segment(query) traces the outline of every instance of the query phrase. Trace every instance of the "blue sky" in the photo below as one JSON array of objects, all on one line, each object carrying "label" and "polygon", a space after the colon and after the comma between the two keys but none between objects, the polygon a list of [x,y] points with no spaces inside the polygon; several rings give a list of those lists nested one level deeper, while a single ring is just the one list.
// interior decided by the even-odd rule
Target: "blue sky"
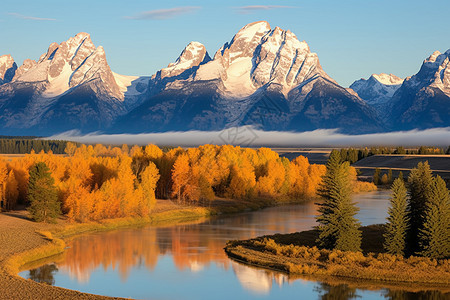
[{"label": "blue sky", "polygon": [[19,65],[26,58],[36,59],[45,52],[51,42],[61,42],[81,31],[90,33],[95,46],[102,45],[105,49],[108,61],[113,71],[127,75],[151,75],[174,60],[190,41],[198,41],[204,44],[211,56],[243,26],[251,22],[265,20],[273,27],[277,26],[293,31],[300,40],[305,40],[313,52],[317,52],[324,70],[339,83],[345,87],[361,77],[367,78],[372,73],[392,73],[401,77],[410,76],[417,72],[423,60],[435,50],[444,51],[450,48],[450,0],[423,1],[411,0],[370,0],[256,1],[202,1],[174,0],[164,1],[142,0],[83,0],[71,1],[43,0],[39,1],[5,0],[0,4],[0,54],[11,54]]}]

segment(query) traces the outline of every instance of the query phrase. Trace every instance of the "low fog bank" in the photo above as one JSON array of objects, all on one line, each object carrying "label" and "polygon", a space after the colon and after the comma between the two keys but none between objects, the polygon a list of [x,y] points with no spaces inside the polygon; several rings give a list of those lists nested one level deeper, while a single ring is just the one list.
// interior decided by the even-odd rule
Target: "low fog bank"
[{"label": "low fog bank", "polygon": [[332,147],[385,146],[418,146],[422,145],[439,146],[450,146],[450,127],[429,129],[357,135],[350,135],[338,133],[335,129],[318,130],[306,132],[284,132],[256,130],[248,126],[231,128],[220,131],[197,131],[131,134],[104,134],[97,132],[82,135],[77,131],[66,132],[49,137],[47,139],[67,140],[89,144],[94,144],[98,143],[119,145],[120,144],[132,144],[145,145],[150,143],[165,146],[196,146],[204,144],[214,144],[218,145],[229,144],[250,147],[270,146],[275,147]]}]

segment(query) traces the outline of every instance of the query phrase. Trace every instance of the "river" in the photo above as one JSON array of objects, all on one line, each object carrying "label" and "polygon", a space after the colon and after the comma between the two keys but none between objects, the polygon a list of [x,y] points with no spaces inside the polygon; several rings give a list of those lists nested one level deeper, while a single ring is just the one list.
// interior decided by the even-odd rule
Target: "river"
[{"label": "river", "polygon": [[[322,299],[351,299],[356,297],[366,299],[401,299],[446,296],[437,292],[409,292],[384,288],[371,288],[342,284],[330,284],[303,278],[291,278],[285,274],[248,266],[233,261],[224,254],[223,247],[227,241],[233,239],[245,239],[262,235],[293,232],[311,229],[315,224],[316,205],[312,203],[274,207],[256,211],[216,217],[199,223],[161,227],[145,227],[82,235],[68,242],[68,248],[64,254],[53,258],[38,268],[21,272],[22,277],[57,286],[94,294],[145,299]],[[363,225],[384,223],[387,215],[389,191],[377,191],[354,196],[360,210],[357,217]]]}]

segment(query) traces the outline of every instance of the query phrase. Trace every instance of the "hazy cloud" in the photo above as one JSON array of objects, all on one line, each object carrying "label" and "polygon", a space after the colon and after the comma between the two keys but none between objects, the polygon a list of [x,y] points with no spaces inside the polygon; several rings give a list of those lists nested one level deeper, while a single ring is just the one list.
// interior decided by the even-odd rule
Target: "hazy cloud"
[{"label": "hazy cloud", "polygon": [[192,6],[187,6],[183,7],[178,7],[166,9],[162,9],[147,11],[142,12],[134,16],[129,16],[124,18],[130,19],[139,20],[162,20],[166,19],[173,18],[179,15],[191,13],[196,11],[201,8],[200,7]]},{"label": "hazy cloud", "polygon": [[22,19],[28,20],[45,21],[57,21],[56,19],[50,18],[45,18],[29,16],[24,15],[17,13],[7,13],[10,15],[17,18]]},{"label": "hazy cloud", "polygon": [[236,127],[220,131],[195,131],[137,134],[116,134],[110,135],[95,133],[81,135],[75,131],[67,132],[50,137],[47,139],[55,139],[68,140],[85,143],[126,144],[137,144],[142,145],[151,143],[161,145],[184,146],[195,146],[205,144],[214,144],[218,145],[229,144],[258,147],[263,146],[294,147],[307,147],[314,146],[318,147],[381,146],[417,146],[424,145],[449,146],[450,136],[450,127],[424,130],[417,130],[397,132],[356,135],[350,135],[338,133],[334,130],[318,130],[300,133],[290,132],[262,131],[246,126],[242,127]]},{"label": "hazy cloud", "polygon": [[273,5],[249,5],[251,6],[246,6],[238,7],[237,9],[238,13],[243,14],[248,14],[263,10],[268,10],[280,8],[295,8],[291,6]]}]

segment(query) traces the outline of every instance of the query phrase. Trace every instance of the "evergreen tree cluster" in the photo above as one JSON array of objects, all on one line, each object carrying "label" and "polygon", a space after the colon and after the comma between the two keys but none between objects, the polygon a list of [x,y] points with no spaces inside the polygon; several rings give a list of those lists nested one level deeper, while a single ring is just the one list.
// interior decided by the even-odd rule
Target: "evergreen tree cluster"
[{"label": "evergreen tree cluster", "polygon": [[[384,238],[384,248],[389,254],[408,255],[416,255],[439,259],[450,257],[450,192],[447,188],[445,181],[439,176],[433,177],[428,162],[419,163],[417,167],[410,172],[406,185],[402,174],[394,181],[391,188],[392,194]],[[324,203],[319,203],[319,216],[317,217],[319,236],[316,242],[322,248],[346,251],[361,251],[361,239],[360,222],[354,217],[359,210],[351,200],[351,184],[348,178],[349,163],[342,160],[341,151],[333,150],[328,160],[326,172],[317,193],[324,199]],[[383,175],[381,181],[387,181],[388,176],[392,178],[392,172]]]},{"label": "evergreen tree cluster", "polygon": [[[385,185],[392,184],[393,182],[393,174],[392,169],[388,169],[387,173],[382,174],[382,172],[380,168],[376,168],[374,172],[373,179],[373,183],[376,185]],[[402,174],[398,174],[402,176],[403,178],[403,175],[401,171],[399,172]]]},{"label": "evergreen tree cluster", "polygon": [[38,153],[42,151],[47,152],[51,150],[54,154],[64,154],[64,151],[68,142],[67,141],[53,140],[45,140],[25,138],[0,138],[0,153],[5,154],[24,154],[29,153],[33,150]]},{"label": "evergreen tree cluster", "polygon": [[445,181],[439,176],[434,177],[430,169],[428,162],[421,163],[409,174],[407,185],[402,178],[397,178],[391,188],[392,192],[391,205],[389,209],[389,215],[386,227],[384,246],[387,252],[392,254],[409,255],[417,255],[435,258],[450,258],[450,192],[447,188]]}]

